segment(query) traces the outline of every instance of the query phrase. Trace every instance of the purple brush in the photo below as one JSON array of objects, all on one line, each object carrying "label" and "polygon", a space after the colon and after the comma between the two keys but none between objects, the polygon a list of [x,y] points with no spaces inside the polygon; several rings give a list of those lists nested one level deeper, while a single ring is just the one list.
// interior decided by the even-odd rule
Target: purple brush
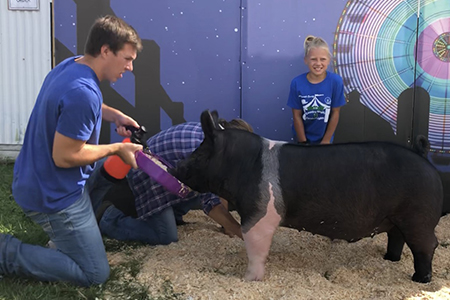
[{"label": "purple brush", "polygon": [[136,161],[139,168],[164,187],[170,192],[177,195],[182,198],[185,198],[191,191],[191,189],[185,185],[176,178],[166,171],[167,169],[173,167],[171,165],[160,157],[148,151],[142,150],[136,152]]}]

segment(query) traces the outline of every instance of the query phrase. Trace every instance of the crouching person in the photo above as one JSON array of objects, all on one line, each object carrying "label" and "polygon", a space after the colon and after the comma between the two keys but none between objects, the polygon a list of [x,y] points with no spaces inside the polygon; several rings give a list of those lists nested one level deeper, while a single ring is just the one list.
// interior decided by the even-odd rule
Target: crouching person
[{"label": "crouching person", "polygon": [[[104,235],[114,239],[126,241],[139,241],[151,245],[163,245],[178,241],[177,225],[184,224],[183,215],[193,208],[201,207],[206,214],[223,227],[225,234],[242,238],[240,225],[229,212],[227,201],[211,193],[200,194],[192,192],[185,198],[172,194],[142,171],[138,169],[130,171],[127,177],[129,183],[116,186],[105,198],[97,213],[100,230]],[[200,122],[188,122],[170,128],[159,133],[148,139],[147,144],[151,152],[161,157],[175,167],[177,162],[186,158],[199,147],[204,137]],[[235,128],[249,131],[253,131],[250,125],[241,119],[235,119],[229,122],[222,119],[219,123],[225,128]]]},{"label": "crouching person", "polygon": [[95,162],[109,155],[116,154],[133,167],[137,167],[134,154],[143,147],[129,143],[118,143],[98,146],[98,141],[102,119],[116,124],[118,133],[124,136],[130,135],[125,126],[140,126],[135,120],[104,104],[99,84],[103,80],[114,82],[126,71],[131,71],[133,62],[142,47],[141,41],[136,31],[122,20],[112,15],[97,19],[91,29],[86,45],[84,56],[68,58],[53,69],[46,77],[36,101],[26,130],[23,146],[14,166],[13,195],[17,203],[32,220],[41,226],[51,239],[56,249],[26,244],[11,235],[0,234],[0,275],[15,275],[31,277],[41,281],[64,281],[80,286],[89,286],[105,282],[109,276],[109,266],[101,235],[96,222],[94,211],[112,184],[100,176],[98,171],[93,172]]}]

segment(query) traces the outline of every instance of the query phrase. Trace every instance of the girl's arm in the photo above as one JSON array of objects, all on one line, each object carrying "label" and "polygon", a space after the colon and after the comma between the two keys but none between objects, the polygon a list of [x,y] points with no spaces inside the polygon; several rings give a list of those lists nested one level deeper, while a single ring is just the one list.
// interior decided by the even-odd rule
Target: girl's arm
[{"label": "girl's arm", "polygon": [[294,128],[296,132],[298,142],[306,142],[307,140],[306,134],[305,133],[304,126],[302,118],[302,114],[303,114],[302,110],[298,109],[292,109],[293,114]]},{"label": "girl's arm", "polygon": [[321,142],[321,144],[329,144],[331,143],[331,139],[336,129],[339,119],[340,107],[335,107],[337,108],[332,108],[329,122],[328,123],[326,131],[323,138]]}]

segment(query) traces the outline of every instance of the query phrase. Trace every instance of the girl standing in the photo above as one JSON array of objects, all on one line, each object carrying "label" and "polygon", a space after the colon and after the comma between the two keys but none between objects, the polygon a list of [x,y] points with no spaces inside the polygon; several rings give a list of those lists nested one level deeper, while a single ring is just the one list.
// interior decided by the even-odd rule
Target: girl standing
[{"label": "girl standing", "polygon": [[304,62],[308,66],[309,71],[294,78],[291,83],[289,96],[287,105],[292,108],[293,116],[293,128],[295,137],[299,143],[313,144],[329,144],[333,141],[333,137],[339,120],[339,108],[347,103],[343,91],[343,79],[337,74],[328,72],[327,69],[331,59],[331,54],[327,43],[321,37],[315,37],[310,35],[305,40],[304,45],[305,53]]}]

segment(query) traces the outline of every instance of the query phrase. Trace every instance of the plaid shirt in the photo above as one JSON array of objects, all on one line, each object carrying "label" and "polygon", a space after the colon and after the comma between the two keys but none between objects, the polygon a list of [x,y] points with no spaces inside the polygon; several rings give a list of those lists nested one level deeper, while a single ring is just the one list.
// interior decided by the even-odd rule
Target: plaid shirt
[{"label": "plaid shirt", "polygon": [[[162,186],[158,183],[150,178],[146,173],[138,169],[136,170],[132,169],[128,175],[128,181],[135,197],[135,204],[138,217],[143,219],[161,211],[168,207],[181,202],[190,200],[198,196],[202,205],[204,213],[209,214],[212,208],[220,203],[219,197],[210,193],[200,194],[192,192],[185,198],[181,198],[169,192]],[[166,130],[162,131],[148,139],[147,144],[151,152],[156,154],[175,167],[177,162],[186,158],[199,146],[203,140],[204,136],[200,123],[196,122],[190,122],[174,126]]]}]

